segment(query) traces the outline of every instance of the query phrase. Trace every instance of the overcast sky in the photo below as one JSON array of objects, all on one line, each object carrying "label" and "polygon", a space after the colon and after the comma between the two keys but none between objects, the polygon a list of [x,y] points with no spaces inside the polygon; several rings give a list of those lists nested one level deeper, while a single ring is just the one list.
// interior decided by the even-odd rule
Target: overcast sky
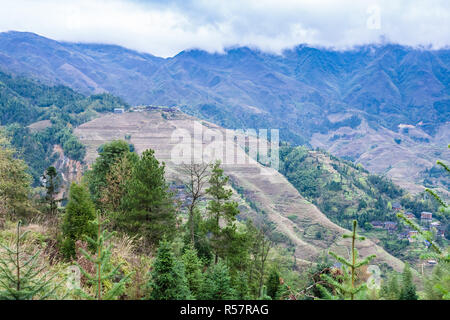
[{"label": "overcast sky", "polygon": [[58,40],[117,44],[163,57],[172,56],[183,50],[193,48],[222,52],[224,48],[232,46],[249,46],[272,52],[279,53],[284,49],[303,43],[340,49],[357,45],[385,41],[415,46],[420,45],[438,48],[450,45],[450,0],[266,0],[191,0],[170,1],[120,0],[0,0],[0,32],[9,30],[28,31]]}]

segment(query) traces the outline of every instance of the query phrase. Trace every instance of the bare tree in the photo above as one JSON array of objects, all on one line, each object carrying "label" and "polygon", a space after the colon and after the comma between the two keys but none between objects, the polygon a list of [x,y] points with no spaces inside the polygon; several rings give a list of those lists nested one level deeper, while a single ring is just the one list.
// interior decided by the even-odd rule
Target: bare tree
[{"label": "bare tree", "polygon": [[201,163],[199,164],[193,163],[191,164],[183,164],[181,170],[189,179],[186,185],[186,189],[190,197],[191,201],[189,205],[189,224],[190,232],[191,242],[193,245],[195,240],[194,227],[194,212],[195,208],[199,201],[205,194],[205,185],[208,181],[209,171],[208,172],[209,164],[207,163]]}]

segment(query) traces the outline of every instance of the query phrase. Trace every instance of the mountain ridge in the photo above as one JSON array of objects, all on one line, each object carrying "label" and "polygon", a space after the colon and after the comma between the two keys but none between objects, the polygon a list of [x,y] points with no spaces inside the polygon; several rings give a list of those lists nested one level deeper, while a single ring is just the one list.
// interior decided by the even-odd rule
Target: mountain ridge
[{"label": "mountain ridge", "polygon": [[[133,104],[148,104],[178,106],[185,112],[228,128],[279,128],[281,139],[297,145],[303,144],[322,148],[362,164],[374,173],[385,173],[410,190],[418,192],[423,181],[423,172],[431,168],[437,156],[450,160],[450,155],[443,141],[450,140],[450,53],[448,49],[430,50],[393,44],[360,46],[347,51],[338,51],[301,45],[277,55],[244,47],[226,49],[224,53],[210,53],[197,49],[183,51],[173,57],[162,58],[113,45],[72,43],[54,41],[34,34],[0,33],[0,68],[13,73],[23,73],[42,80],[69,86],[84,93],[110,92]],[[414,170],[409,173],[402,169],[403,163],[393,158],[393,153],[402,156],[405,152],[402,144],[395,141],[408,141],[409,155],[403,160],[417,164]],[[329,119],[342,117],[348,113],[353,121],[334,122]],[[419,150],[424,147],[434,153],[422,161],[423,153]],[[414,136],[399,127],[405,125],[413,126]],[[379,154],[384,154],[383,161],[373,165]]]}]

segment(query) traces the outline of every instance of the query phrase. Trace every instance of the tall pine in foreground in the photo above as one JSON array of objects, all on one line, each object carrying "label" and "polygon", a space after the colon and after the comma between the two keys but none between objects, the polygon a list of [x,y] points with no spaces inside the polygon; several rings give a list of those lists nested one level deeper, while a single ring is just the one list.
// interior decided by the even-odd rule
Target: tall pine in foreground
[{"label": "tall pine in foreground", "polygon": [[[113,265],[111,261],[111,254],[112,244],[108,242],[113,235],[114,234],[102,229],[102,225],[108,222],[107,220],[103,220],[98,212],[95,220],[90,223],[97,229],[96,239],[92,238],[86,235],[85,238],[95,249],[95,254],[91,254],[82,248],[79,249],[86,259],[95,265],[95,274],[91,274],[78,265],[82,273],[87,279],[92,288],[92,292],[84,290],[80,288],[76,289],[76,294],[85,299],[90,300],[116,300],[122,295],[125,289],[125,285],[129,280],[131,274],[121,277],[119,281],[115,280],[119,277],[119,271],[122,264]],[[110,285],[106,285],[107,281]]]},{"label": "tall pine in foreground", "polygon": [[361,260],[358,259],[358,252],[355,245],[357,240],[364,240],[365,238],[356,234],[357,222],[358,221],[354,220],[352,234],[344,234],[343,238],[351,238],[351,258],[348,260],[330,251],[329,254],[342,264],[341,274],[334,278],[327,274],[324,273],[320,276],[334,288],[334,292],[329,292],[325,287],[318,283],[317,286],[326,299],[348,299],[353,300],[355,299],[355,295],[365,290],[367,287],[365,283],[357,285],[356,271],[363,266],[368,264],[376,255],[371,255]]},{"label": "tall pine in foreground", "polygon": [[150,274],[151,278],[149,282],[150,296],[148,297],[152,300],[180,300],[193,298],[189,289],[187,280],[185,275],[185,271],[183,263],[177,260],[173,252],[172,246],[170,242],[164,239],[159,244],[156,257]]},{"label": "tall pine in foreground", "polygon": [[165,236],[170,239],[174,235],[176,218],[173,198],[169,190],[164,176],[165,172],[165,165],[160,163],[156,158],[153,150],[149,149],[144,151],[132,170],[132,176],[127,182],[126,186],[127,192],[123,200],[124,213],[117,222],[120,228],[132,234],[139,234],[143,236],[149,244],[155,244]]},{"label": "tall pine in foreground", "polygon": [[21,300],[44,299],[55,298],[55,292],[59,285],[53,282],[56,274],[52,275],[48,272],[46,272],[47,266],[41,264],[39,257],[40,251],[31,254],[27,253],[23,247],[23,243],[28,233],[29,232],[20,233],[20,221],[17,225],[15,244],[11,246],[0,245],[2,251],[0,257],[0,300]]}]

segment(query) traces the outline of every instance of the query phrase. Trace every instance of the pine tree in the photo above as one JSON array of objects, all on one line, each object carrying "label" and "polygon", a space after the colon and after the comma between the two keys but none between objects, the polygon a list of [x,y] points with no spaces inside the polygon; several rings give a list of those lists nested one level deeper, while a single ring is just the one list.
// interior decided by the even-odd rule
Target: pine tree
[{"label": "pine tree", "polygon": [[176,221],[174,203],[172,195],[169,191],[164,175],[165,171],[165,166],[163,162],[161,165],[154,155],[154,151],[149,149],[143,152],[141,157],[134,166],[131,178],[126,185],[127,192],[123,200],[124,213],[117,222],[119,227],[130,233],[143,235],[150,244],[155,244],[165,236],[169,239],[174,235]]},{"label": "pine tree", "polygon": [[[223,170],[220,166],[220,161],[217,161],[215,164],[211,165],[212,169],[211,175],[209,181],[210,187],[205,191],[213,198],[208,202],[207,210],[209,218],[208,223],[211,234],[211,245],[214,251],[215,257],[214,261],[217,264],[219,256],[222,252],[227,243],[226,239],[223,239],[224,234],[220,223],[223,219],[226,224],[226,228],[233,229],[233,223],[238,212],[239,214],[238,205],[235,201],[231,201],[232,190],[225,188],[230,177],[225,176]],[[226,230],[229,232],[232,230]]]},{"label": "pine tree", "polygon": [[51,217],[54,218],[56,217],[58,206],[58,201],[56,198],[60,188],[61,182],[58,178],[58,174],[55,167],[51,166],[48,167],[43,176],[43,185],[46,190],[46,194],[44,198],[48,205],[48,212]]},{"label": "pine tree", "polygon": [[199,258],[198,258],[196,249],[190,246],[185,251],[182,257],[183,262],[185,267],[185,272],[188,285],[191,292],[194,297],[197,297],[200,291],[203,281],[202,264]]},{"label": "pine tree", "polygon": [[280,287],[280,275],[276,269],[272,268],[269,274],[269,276],[266,283],[267,291],[267,295],[271,297],[274,301],[278,296],[278,294]]},{"label": "pine tree", "polygon": [[388,300],[399,300],[400,296],[400,286],[398,282],[398,277],[396,273],[394,272],[393,271],[385,281],[384,280],[380,292],[381,297]]},{"label": "pine tree", "polygon": [[96,205],[101,206],[102,191],[107,187],[107,176],[110,171],[111,166],[116,163],[117,159],[119,159],[124,155],[130,153],[130,146],[127,141],[120,140],[116,140],[109,143],[102,145],[99,149],[99,155],[98,157],[92,166],[92,170],[90,170],[87,174],[88,183],[90,192],[93,198]]},{"label": "pine tree", "polygon": [[[85,238],[95,249],[95,254],[91,254],[82,248],[79,248],[84,257],[95,265],[95,275],[91,274],[81,266],[77,264],[83,275],[87,278],[87,282],[93,287],[93,293],[88,292],[80,288],[76,288],[76,294],[85,299],[92,300],[115,300],[121,296],[125,289],[125,285],[129,280],[132,274],[128,274],[124,276],[117,282],[114,281],[119,275],[119,271],[122,265],[122,264],[113,265],[111,261],[111,254],[112,245],[111,243],[107,244],[113,235],[113,233],[108,232],[106,229],[102,231],[102,226],[108,222],[106,219],[102,220],[100,213],[97,211],[97,217],[91,223],[97,231],[95,239],[86,235]],[[113,283],[108,287],[104,284],[108,281]]]},{"label": "pine tree", "polygon": [[358,285],[356,283],[356,271],[363,266],[368,264],[376,255],[371,255],[361,260],[358,260],[358,252],[355,246],[356,240],[364,240],[365,238],[356,234],[357,222],[358,221],[354,220],[352,234],[344,234],[342,238],[351,238],[352,243],[351,248],[351,260],[348,260],[330,251],[329,254],[342,264],[342,274],[334,278],[325,273],[320,276],[331,285],[332,285],[335,291],[334,295],[328,291],[325,287],[318,283],[317,286],[326,299],[349,299],[354,300],[356,294],[366,289],[367,287],[365,283]]},{"label": "pine tree", "polygon": [[26,300],[55,298],[55,291],[61,284],[53,281],[57,274],[51,275],[49,271],[45,272],[48,266],[41,265],[39,260],[40,250],[30,255],[23,249],[22,244],[29,232],[20,233],[20,227],[21,223],[20,220],[17,224],[16,238],[14,247],[0,244],[3,251],[0,257],[0,300]]},{"label": "pine tree", "polygon": [[235,299],[236,293],[232,285],[228,267],[220,260],[218,263],[211,266],[208,269],[205,280],[203,284],[200,296],[201,300],[226,300]]},{"label": "pine tree", "polygon": [[246,300],[250,299],[249,290],[249,283],[248,278],[246,272],[242,271],[237,271],[237,275],[236,276],[232,278],[233,287],[235,292],[235,296],[234,298],[238,300]]},{"label": "pine tree", "polygon": [[95,237],[96,231],[94,226],[89,222],[94,220],[96,218],[94,205],[87,189],[84,185],[77,185],[76,183],[72,183],[69,194],[69,201],[66,207],[66,211],[63,219],[62,230],[63,241],[62,244],[62,251],[67,259],[74,258],[76,254],[75,249],[75,242],[78,240],[83,240],[84,235]]},{"label": "pine tree", "polygon": [[416,292],[416,288],[413,282],[411,269],[407,263],[405,263],[404,269],[402,275],[402,280],[400,293],[399,300],[418,300],[418,298]]},{"label": "pine tree", "polygon": [[17,153],[11,146],[9,141],[5,136],[1,130],[0,133],[0,226],[2,226],[7,217],[14,219],[27,216],[34,211],[30,201],[31,185],[32,178],[27,172],[28,168],[24,161],[17,158]]},{"label": "pine tree", "polygon": [[151,278],[149,282],[150,294],[150,299],[155,300],[178,300],[189,299],[192,297],[188,286],[183,263],[179,261],[175,258],[171,244],[169,241],[164,239],[160,241],[156,256],[151,273]]},{"label": "pine tree", "polygon": [[122,205],[122,201],[127,192],[127,184],[132,174],[133,166],[138,161],[138,157],[135,153],[126,153],[116,160],[118,161],[110,165],[109,171],[106,176],[106,185],[102,187],[100,201],[102,208],[114,213],[121,214]]}]

